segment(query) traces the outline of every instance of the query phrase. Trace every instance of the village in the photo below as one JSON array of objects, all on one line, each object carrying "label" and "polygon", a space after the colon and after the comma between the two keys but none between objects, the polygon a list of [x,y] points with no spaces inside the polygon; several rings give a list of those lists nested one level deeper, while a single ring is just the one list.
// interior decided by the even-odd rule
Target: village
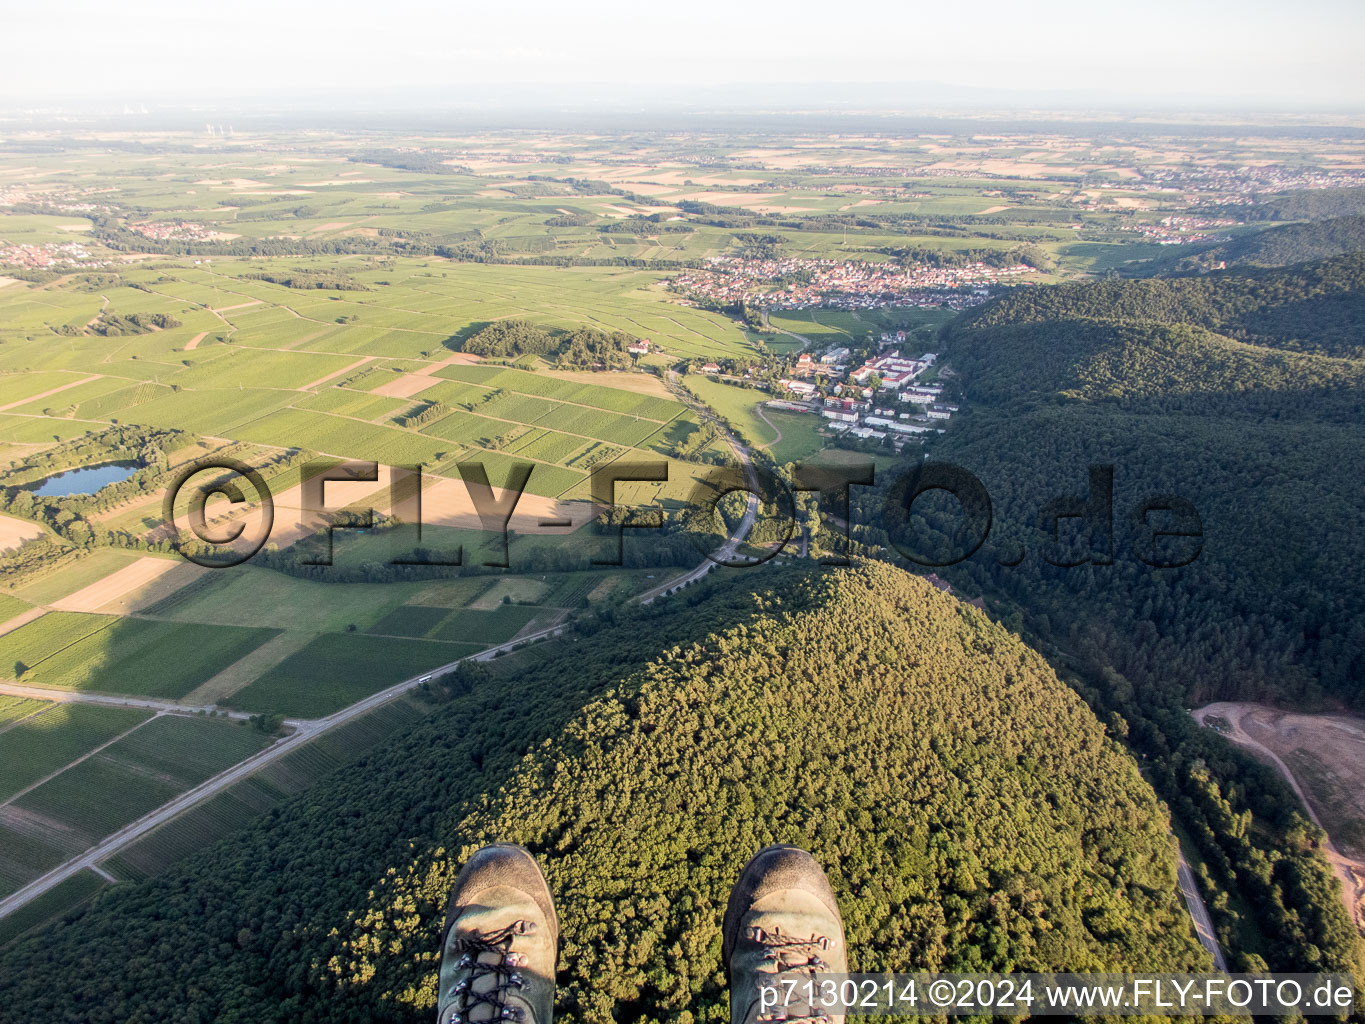
[{"label": "village", "polygon": [[20,244],[9,244],[0,239],[0,265],[19,269],[34,270],[79,266],[86,268],[108,267],[115,261],[105,257],[98,257],[81,242],[53,243],[40,245]]},{"label": "village", "polygon": [[154,240],[193,241],[213,241],[219,239],[229,239],[239,237],[238,235],[221,233],[197,223],[179,220],[177,221],[151,221],[128,225],[128,230]]},{"label": "village", "polygon": [[960,309],[984,302],[991,295],[991,286],[1012,281],[1036,271],[1024,263],[999,268],[978,262],[948,268],[920,265],[905,267],[893,262],[842,261],[789,257],[760,258],[733,256],[708,257],[706,269],[684,271],[671,281],[673,288],[692,296],[725,305],[741,303],[777,310],[820,308],[843,310],[939,306]]},{"label": "village", "polygon": [[927,435],[941,434],[959,406],[944,399],[944,386],[929,374],[938,365],[938,353],[927,352],[915,358],[902,355],[898,348],[908,338],[905,330],[883,332],[879,340],[880,348],[895,350],[871,356],[856,367],[849,347],[833,346],[816,356],[803,352],[784,375],[763,384],[749,369],[740,376],[726,373],[720,365],[711,361],[698,367],[699,372],[727,381],[765,387],[772,396],[765,407],[821,417],[827,430],[849,439],[871,445],[888,444],[899,452],[911,440],[923,441]]}]

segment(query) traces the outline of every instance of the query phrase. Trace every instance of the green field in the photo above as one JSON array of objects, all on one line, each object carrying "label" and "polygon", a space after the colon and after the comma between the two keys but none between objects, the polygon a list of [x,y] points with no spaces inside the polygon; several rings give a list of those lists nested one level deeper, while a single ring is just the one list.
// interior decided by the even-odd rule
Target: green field
[{"label": "green field", "polygon": [[819,415],[764,408],[763,415],[781,434],[781,438],[770,445],[768,449],[773,458],[780,464],[807,459],[828,445],[834,443],[833,439],[819,435],[818,430],[824,422]]},{"label": "green field", "polygon": [[8,724],[23,719],[47,706],[46,702],[26,698],[0,695],[0,732],[4,729]]},{"label": "green field", "polygon": [[159,621],[67,612],[51,612],[0,638],[0,664],[26,682],[62,688],[178,698],[276,635],[277,630]]},{"label": "green field", "polygon": [[8,800],[18,792],[62,768],[75,758],[83,756],[102,744],[151,717],[152,713],[141,709],[121,708],[72,703],[52,705],[47,711],[22,721],[0,734],[0,800]]},{"label": "green field", "polygon": [[[351,626],[364,630],[425,586],[419,583],[370,584],[360,583],[335,584],[298,578],[247,564],[211,572],[149,609],[149,613],[185,622],[246,627],[264,627],[274,624],[311,632],[342,632]],[[391,557],[389,537],[373,537],[381,558]],[[338,539],[338,555],[347,548],[346,543]]]},{"label": "green field", "polygon": [[269,741],[264,734],[241,723],[212,718],[164,715],[146,723],[128,735],[27,793],[14,803],[17,808],[52,819],[79,833],[83,842],[92,843],[157,808],[179,794],[262,749]]},{"label": "green field", "polygon": [[232,696],[232,705],[255,712],[281,713],[294,718],[320,718],[412,676],[475,652],[486,644],[441,643],[348,633],[323,635]]}]

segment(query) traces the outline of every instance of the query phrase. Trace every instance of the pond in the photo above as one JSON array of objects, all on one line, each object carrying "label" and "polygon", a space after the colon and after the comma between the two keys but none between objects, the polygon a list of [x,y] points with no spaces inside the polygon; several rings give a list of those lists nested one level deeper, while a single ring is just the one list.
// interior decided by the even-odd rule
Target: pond
[{"label": "pond", "polygon": [[123,461],[73,469],[47,477],[31,488],[35,496],[59,496],[94,493],[108,485],[131,477],[140,468],[137,462]]}]

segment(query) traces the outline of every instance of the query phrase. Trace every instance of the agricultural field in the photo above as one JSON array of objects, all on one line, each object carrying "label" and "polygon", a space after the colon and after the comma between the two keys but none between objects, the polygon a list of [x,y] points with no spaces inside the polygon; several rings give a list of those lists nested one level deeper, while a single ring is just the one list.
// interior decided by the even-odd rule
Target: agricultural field
[{"label": "agricultural field", "polygon": [[184,696],[215,673],[275,636],[273,629],[172,622],[74,612],[51,612],[0,637],[0,664],[22,682],[65,689],[86,690],[175,699]]},{"label": "agricultural field", "polygon": [[484,643],[448,643],[359,634],[324,634],[232,696],[232,705],[256,712],[275,713],[298,718],[321,718],[404,679],[482,650]]},{"label": "agricultural field", "polygon": [[152,713],[141,709],[105,707],[75,703],[55,703],[41,713],[21,720],[0,734],[0,801],[8,802],[17,794],[119,735],[152,717]]},{"label": "agricultural field", "polygon": [[271,739],[241,722],[228,722],[218,718],[159,715],[137,709],[62,704],[0,736],[7,766],[16,758],[26,758],[28,769],[18,775],[12,767],[5,769],[0,790],[0,895],[12,892],[27,881],[267,745]]},{"label": "agricultural field", "polygon": [[[768,395],[690,374],[680,379],[697,401],[671,391],[682,364],[755,367],[905,328],[908,347],[928,352],[956,311],[950,304],[762,311],[696,300],[671,282],[714,257],[933,264],[1012,259],[1027,247],[1037,282],[1133,271],[1188,249],[1160,221],[1191,204],[1187,187],[1139,179],[1197,174],[1213,157],[1170,140],[1118,150],[1086,138],[813,136],[734,140],[484,132],[461,138],[386,138],[282,129],[268,136],[122,138],[63,148],[55,138],[1,158],[0,247],[37,246],[57,262],[0,268],[0,470],[32,485],[35,460],[126,429],[135,441],[175,430],[174,451],[147,453],[156,486],[60,508],[22,498],[0,518],[0,683],[51,690],[51,703],[26,690],[0,695],[0,894],[272,741],[256,728],[156,711],[206,704],[306,720],[328,715],[404,679],[639,593],[689,567],[590,568],[609,541],[590,528],[589,473],[616,463],[668,460],[668,481],[624,481],[615,492],[623,505],[678,508],[709,464],[734,458],[723,437],[694,445],[707,405],[777,463],[845,455],[815,417],[762,408]],[[185,857],[422,716],[420,700],[404,697],[308,744],[110,859],[113,878],[145,877]],[[320,456],[423,468],[424,552],[463,552],[465,567],[445,578],[388,571],[394,554],[416,552],[384,528],[336,530],[332,567],[299,565],[320,548],[298,521],[304,461]],[[161,502],[171,470],[204,458],[232,458],[259,468],[278,500],[271,562],[209,571],[174,563]],[[586,330],[624,334],[636,351],[568,360],[554,348],[485,356],[464,347],[483,330],[515,319],[560,340]],[[512,571],[499,572],[505,538],[482,529],[460,469],[479,462],[496,490],[528,463],[532,471],[505,544]],[[83,871],[0,922],[0,943],[93,898],[109,879]],[[382,482],[346,491],[349,509],[403,517]],[[104,694],[146,698],[148,709],[81,703]],[[492,663],[502,674],[536,655],[534,646]],[[1235,155],[1242,162],[1274,157],[1268,141]],[[204,505],[211,521],[228,523],[222,495]],[[391,153],[416,148],[438,158],[410,164]],[[74,239],[88,255],[61,263]]]},{"label": "agricultural field", "polygon": [[13,801],[14,809],[60,821],[92,841],[111,833],[213,775],[265,747],[270,741],[264,734],[242,723],[213,718],[162,714]]}]

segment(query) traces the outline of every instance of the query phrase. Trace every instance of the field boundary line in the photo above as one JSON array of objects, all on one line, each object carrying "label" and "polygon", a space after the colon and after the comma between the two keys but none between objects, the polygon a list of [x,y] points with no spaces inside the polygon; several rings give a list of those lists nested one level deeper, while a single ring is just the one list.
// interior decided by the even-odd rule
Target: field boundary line
[{"label": "field boundary line", "polygon": [[36,605],[27,610],[0,624],[0,636],[10,633],[47,613],[48,608],[41,605]]},{"label": "field boundary line", "polygon": [[128,729],[61,767],[57,770],[31,784],[0,803],[0,808],[8,807],[24,796],[72,768],[80,764],[154,720],[162,716],[166,712],[157,712]]},{"label": "field boundary line", "polygon": [[[33,664],[27,667],[28,672],[35,669],[56,655],[85,640],[113,626],[120,616],[108,616],[110,621],[98,629],[92,631],[52,651]],[[58,609],[57,614],[88,615],[98,615],[101,613],[79,612],[63,612]],[[50,613],[54,610],[49,607],[43,609],[45,613]],[[13,682],[23,685],[18,678],[14,677]]]},{"label": "field boundary line", "polygon": [[38,401],[86,383],[101,379],[102,375],[94,374],[71,382],[50,390],[0,406],[0,413],[33,402]]},{"label": "field boundary line", "polygon": [[[51,703],[42,706],[17,719],[8,722],[0,726],[0,735],[14,728],[20,724],[40,715],[50,709]],[[37,698],[24,698],[27,699],[39,699]]]},{"label": "field boundary line", "polygon": [[[281,630],[276,636],[267,640],[208,678],[184,696],[183,700],[197,704],[214,704],[227,699],[304,647],[320,634],[302,630]],[[138,614],[136,617],[159,621],[182,621]],[[234,672],[245,675],[232,686]],[[253,661],[244,673],[244,664]],[[253,674],[248,673],[252,667],[259,669]],[[261,661],[258,667],[254,661]]]}]

